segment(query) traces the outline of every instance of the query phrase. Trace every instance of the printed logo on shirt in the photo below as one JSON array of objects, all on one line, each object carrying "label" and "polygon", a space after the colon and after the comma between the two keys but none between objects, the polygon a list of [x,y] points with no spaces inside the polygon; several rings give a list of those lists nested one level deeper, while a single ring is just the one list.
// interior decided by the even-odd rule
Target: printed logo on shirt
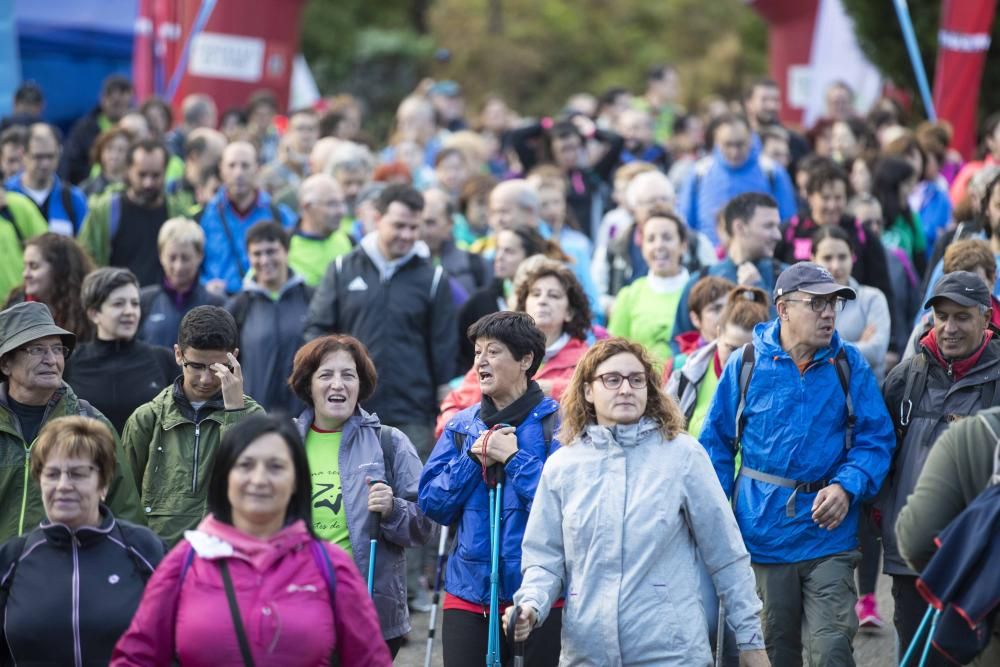
[{"label": "printed logo on shirt", "polygon": [[368,289],[368,285],[361,276],[357,276],[351,281],[347,287],[348,291],[365,291]]}]

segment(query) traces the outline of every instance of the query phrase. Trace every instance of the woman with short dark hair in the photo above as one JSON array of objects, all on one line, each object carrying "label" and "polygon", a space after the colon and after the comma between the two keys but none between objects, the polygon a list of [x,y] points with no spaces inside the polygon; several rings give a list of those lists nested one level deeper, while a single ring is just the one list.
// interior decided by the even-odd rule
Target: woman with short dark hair
[{"label": "woman with short dark hair", "polygon": [[180,374],[173,353],[166,348],[150,345],[136,339],[140,318],[140,296],[138,280],[128,268],[104,267],[89,274],[83,281],[81,298],[83,306],[96,332],[94,340],[79,345],[66,368],[65,378],[78,396],[87,400],[101,411],[120,433],[134,410],[152,399]]},{"label": "woman with short dark hair", "polygon": [[[436,530],[434,524],[419,510],[416,501],[421,462],[412,443],[401,430],[381,424],[378,417],[359,406],[374,393],[378,379],[375,366],[362,342],[348,335],[328,335],[309,342],[297,351],[288,383],[295,395],[307,406],[295,422],[305,446],[313,487],[311,527],[320,538],[333,542],[352,555],[360,573],[369,574],[370,539],[377,538],[373,592],[382,632],[393,658],[400,649],[404,636],[411,630],[406,595],[406,557],[404,549],[424,545]],[[378,535],[371,535],[369,519],[373,512],[380,516]]]},{"label": "woman with short dark hair", "polygon": [[[488,499],[492,493],[501,493],[498,595],[500,606],[508,604],[521,581],[520,560],[524,528],[543,464],[559,446],[553,435],[558,427],[558,403],[545,395],[533,378],[544,358],[547,340],[528,314],[516,312],[500,312],[485,316],[470,327],[467,334],[475,349],[475,367],[483,400],[463,410],[449,421],[421,475],[419,505],[428,517],[443,525],[457,524],[456,550],[448,560],[443,619],[444,667],[462,667],[482,662],[487,653],[491,594],[491,542]],[[558,608],[526,645],[527,666],[555,666],[559,660],[559,612]],[[499,492],[491,491],[487,481],[502,469],[505,481]],[[506,648],[501,644],[501,653],[506,657]]]},{"label": "woman with short dark hair", "polygon": [[216,664],[321,665],[338,658],[341,665],[391,665],[386,645],[379,639],[375,611],[356,568],[344,551],[317,539],[312,530],[312,504],[309,465],[296,429],[288,420],[256,414],[236,424],[223,437],[209,482],[208,499],[209,516],[170,552],[152,578],[129,629],[115,647],[112,666],[190,664]]}]

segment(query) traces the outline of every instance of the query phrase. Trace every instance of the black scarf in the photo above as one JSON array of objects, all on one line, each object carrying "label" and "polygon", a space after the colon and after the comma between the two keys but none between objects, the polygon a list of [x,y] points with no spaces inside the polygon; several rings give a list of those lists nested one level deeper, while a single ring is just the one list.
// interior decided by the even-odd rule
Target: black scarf
[{"label": "black scarf", "polygon": [[544,398],[544,394],[535,381],[531,380],[524,394],[502,410],[498,410],[492,399],[484,395],[482,399],[480,415],[486,425],[491,428],[498,424],[508,424],[515,427],[519,426],[525,421],[532,411]]}]

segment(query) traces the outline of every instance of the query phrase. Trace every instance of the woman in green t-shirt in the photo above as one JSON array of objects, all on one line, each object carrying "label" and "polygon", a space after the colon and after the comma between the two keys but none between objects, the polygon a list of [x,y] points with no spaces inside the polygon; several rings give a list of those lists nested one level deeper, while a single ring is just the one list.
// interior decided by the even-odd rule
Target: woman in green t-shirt
[{"label": "woman in green t-shirt", "polygon": [[393,656],[399,651],[403,636],[411,630],[406,595],[405,549],[425,544],[435,532],[435,525],[421,512],[416,503],[421,464],[414,447],[403,431],[381,424],[377,415],[366,412],[359,404],[372,396],[378,377],[364,344],[349,335],[329,335],[309,342],[297,351],[288,383],[296,395],[309,407],[295,420],[306,447],[312,483],[312,517],[314,533],[351,553],[363,577],[369,572],[369,513],[381,514],[376,550],[373,597],[383,634]]}]

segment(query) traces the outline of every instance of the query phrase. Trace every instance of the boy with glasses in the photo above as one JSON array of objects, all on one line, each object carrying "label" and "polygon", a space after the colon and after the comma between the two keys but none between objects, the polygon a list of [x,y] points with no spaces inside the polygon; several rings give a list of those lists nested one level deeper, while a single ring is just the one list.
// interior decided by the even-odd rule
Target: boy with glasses
[{"label": "boy with glasses", "polygon": [[137,408],[126,424],[122,435],[123,446],[141,497],[141,506],[147,524],[171,546],[181,539],[185,530],[194,529],[206,513],[208,475],[223,434],[247,415],[264,411],[253,399],[243,393],[242,368],[237,360],[239,336],[235,320],[226,310],[215,306],[199,306],[188,312],[181,322],[177,343],[174,347],[176,361],[182,369],[181,376],[151,401]]},{"label": "boy with glasses", "polygon": [[[76,341],[75,335],[55,325],[47,306],[38,302],[24,302],[0,312],[0,443],[0,543],[32,529],[45,517],[39,486],[29,482],[30,452],[40,430],[51,420],[65,416],[80,416],[101,420],[115,434],[113,426],[96,408],[77,396],[63,380],[66,359],[71,353]],[[136,491],[119,448],[118,459],[105,502],[116,516],[132,521],[142,522]],[[116,449],[121,446],[115,433]]]},{"label": "boy with glasses", "polygon": [[[808,664],[854,665],[852,645],[858,626],[854,569],[859,559],[857,538],[860,503],[875,497],[888,471],[895,443],[892,424],[872,371],[858,349],[841,341],[834,325],[845,299],[855,299],[855,290],[837,283],[825,268],[803,261],[781,272],[773,291],[778,319],[755,326],[752,343],[730,355],[700,436],[727,495],[734,499],[734,510],[756,574],[757,588],[764,606],[762,615],[767,651],[773,665],[801,665],[804,646]],[[741,449],[743,464],[734,481],[734,457]]]}]

